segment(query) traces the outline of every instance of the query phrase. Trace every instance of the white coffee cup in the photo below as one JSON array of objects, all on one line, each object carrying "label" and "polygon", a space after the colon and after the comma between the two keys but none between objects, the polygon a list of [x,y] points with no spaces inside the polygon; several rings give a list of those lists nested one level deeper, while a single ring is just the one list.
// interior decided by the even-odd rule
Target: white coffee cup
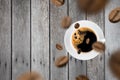
[{"label": "white coffee cup", "polygon": [[75,31],[76,30],[74,26],[77,22],[78,23],[80,24],[80,28],[85,27],[89,28],[89,29],[93,30],[97,38],[97,41],[99,41],[103,43],[105,42],[105,40],[104,35],[102,30],[96,23],[86,20],[80,20],[82,21],[78,21],[72,24],[66,32],[64,38],[64,42],[66,49],[69,53],[70,55],[77,59],[82,60],[89,60],[94,58],[100,53],[95,51],[95,50],[88,51],[90,52],[82,52],[79,54],[78,54],[76,49],[73,47],[72,40],[72,35]]}]

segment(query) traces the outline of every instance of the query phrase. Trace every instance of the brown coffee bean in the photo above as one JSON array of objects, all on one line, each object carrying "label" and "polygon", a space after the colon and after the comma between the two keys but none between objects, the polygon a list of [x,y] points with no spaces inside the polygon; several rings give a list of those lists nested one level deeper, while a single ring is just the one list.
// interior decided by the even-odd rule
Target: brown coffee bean
[{"label": "brown coffee bean", "polygon": [[83,11],[84,9],[85,13],[87,10],[87,13],[94,13],[98,12],[103,9],[108,1],[109,0],[78,0],[78,4]]},{"label": "brown coffee bean", "polygon": [[110,55],[109,63],[110,69],[113,74],[120,80],[120,50],[113,52],[111,56]]},{"label": "brown coffee bean", "polygon": [[57,67],[61,67],[67,64],[69,59],[67,56],[61,56],[57,58],[55,62],[55,64]]},{"label": "brown coffee bean", "polygon": [[58,44],[56,44],[56,48],[59,50],[62,50],[63,49],[62,45]]},{"label": "brown coffee bean", "polygon": [[52,0],[52,3],[57,6],[62,6],[64,4],[64,0]]},{"label": "brown coffee bean", "polygon": [[39,73],[35,72],[28,72],[26,73],[25,73],[21,75],[16,79],[18,80],[43,80],[43,78]]},{"label": "brown coffee bean", "polygon": [[89,80],[87,76],[84,75],[80,75],[76,77],[76,80]]},{"label": "brown coffee bean", "polygon": [[61,26],[64,28],[68,28],[71,24],[71,18],[69,16],[65,16],[62,20],[61,22]]},{"label": "brown coffee bean", "polygon": [[115,23],[120,21],[120,7],[114,9],[110,12],[109,17],[110,22]]},{"label": "brown coffee bean", "polygon": [[97,51],[100,52],[104,52],[105,50],[105,45],[101,42],[95,42],[94,44],[93,42],[92,48]]},{"label": "brown coffee bean", "polygon": [[76,29],[80,27],[79,23],[76,23],[74,27],[76,28],[74,29]]}]

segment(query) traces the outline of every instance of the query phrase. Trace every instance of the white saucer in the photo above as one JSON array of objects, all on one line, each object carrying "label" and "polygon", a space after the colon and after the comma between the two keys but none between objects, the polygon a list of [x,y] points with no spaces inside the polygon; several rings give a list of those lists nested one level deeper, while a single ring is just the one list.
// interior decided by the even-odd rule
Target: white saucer
[{"label": "white saucer", "polygon": [[93,50],[90,51],[85,53],[83,52],[80,53],[82,54],[78,54],[76,49],[72,46],[72,40],[71,42],[72,38],[71,40],[73,32],[76,30],[74,27],[75,24],[78,23],[80,24],[80,27],[87,27],[93,30],[95,33],[97,37],[97,41],[103,42],[104,44],[105,40],[104,35],[102,30],[98,25],[93,22],[86,20],[80,20],[82,21],[78,21],[72,24],[66,32],[64,36],[64,43],[66,48],[70,55],[77,59],[82,60],[89,60],[95,58],[99,53]]}]

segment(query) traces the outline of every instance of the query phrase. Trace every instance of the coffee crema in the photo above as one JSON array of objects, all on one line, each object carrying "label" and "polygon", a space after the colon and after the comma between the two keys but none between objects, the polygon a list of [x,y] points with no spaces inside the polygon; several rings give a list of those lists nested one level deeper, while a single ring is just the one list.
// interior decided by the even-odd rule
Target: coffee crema
[{"label": "coffee crema", "polygon": [[78,28],[72,35],[72,43],[74,47],[78,52],[78,53],[83,52],[88,52],[92,50],[92,44],[97,41],[97,38],[94,32],[94,31],[89,28],[85,27],[81,27],[83,28]]}]

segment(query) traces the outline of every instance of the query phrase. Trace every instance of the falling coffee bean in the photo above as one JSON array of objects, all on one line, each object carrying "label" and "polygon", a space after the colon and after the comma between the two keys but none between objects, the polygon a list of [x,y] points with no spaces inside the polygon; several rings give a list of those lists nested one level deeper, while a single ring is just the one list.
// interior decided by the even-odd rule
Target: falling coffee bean
[{"label": "falling coffee bean", "polygon": [[115,23],[120,21],[120,7],[116,8],[110,12],[109,17],[110,22]]},{"label": "falling coffee bean", "polygon": [[80,27],[79,23],[76,23],[74,27],[76,28],[74,29],[76,29]]},{"label": "falling coffee bean", "polygon": [[80,75],[76,77],[76,80],[89,80],[87,76],[84,75]]},{"label": "falling coffee bean", "polygon": [[69,16],[65,16],[62,20],[61,22],[61,26],[64,28],[68,28],[71,24],[71,18]]},{"label": "falling coffee bean", "polygon": [[118,79],[119,80],[120,80],[120,49],[112,53],[111,54],[111,55],[109,59],[109,65],[110,69],[114,76],[115,75]]},{"label": "falling coffee bean", "polygon": [[105,44],[104,44],[101,42],[95,42],[94,44],[93,42],[92,48],[97,51],[100,52],[104,52],[105,50]]},{"label": "falling coffee bean", "polygon": [[21,75],[16,79],[18,80],[43,80],[43,78],[39,73],[31,71],[32,72],[28,72]]},{"label": "falling coffee bean", "polygon": [[61,67],[67,64],[69,59],[67,56],[61,56],[57,58],[55,62],[55,64],[57,67]]},{"label": "falling coffee bean", "polygon": [[79,8],[88,13],[95,13],[100,11],[104,8],[108,1],[109,0],[78,0],[78,3],[77,1]]},{"label": "falling coffee bean", "polygon": [[56,44],[56,48],[59,50],[62,50],[63,49],[62,45],[58,44]]},{"label": "falling coffee bean", "polygon": [[65,1],[63,0],[52,0],[52,3],[57,6],[62,6],[63,5]]}]

